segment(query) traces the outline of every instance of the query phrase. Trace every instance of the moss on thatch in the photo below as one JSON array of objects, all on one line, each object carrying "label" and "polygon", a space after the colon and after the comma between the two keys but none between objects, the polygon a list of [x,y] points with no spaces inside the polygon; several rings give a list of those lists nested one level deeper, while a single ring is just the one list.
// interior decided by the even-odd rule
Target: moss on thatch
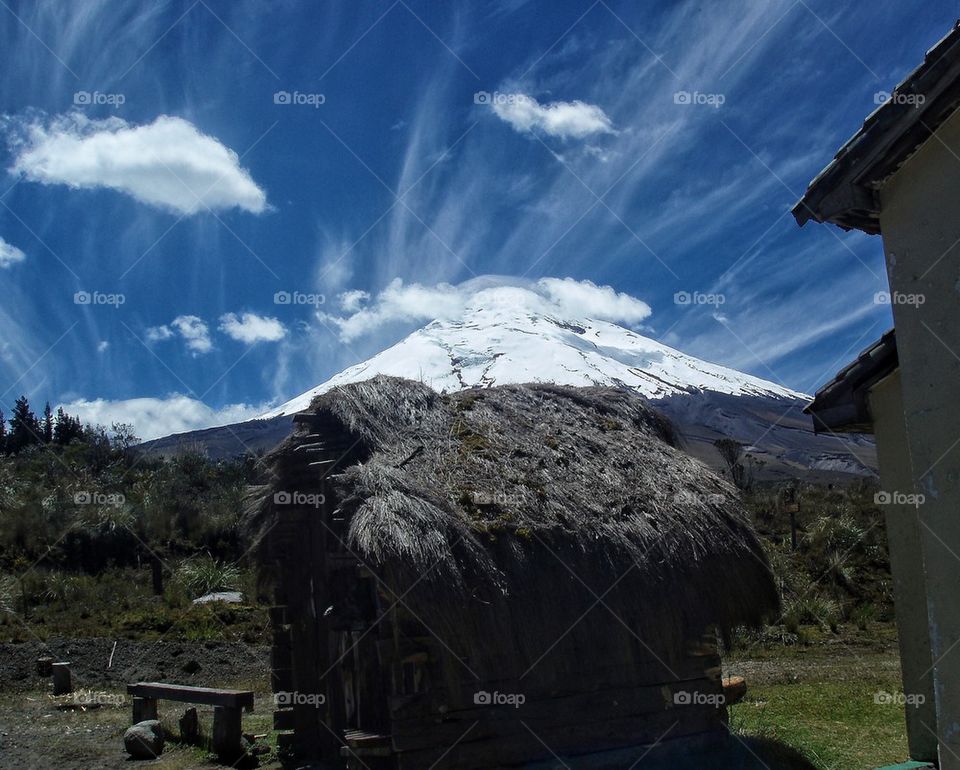
[{"label": "moss on thatch", "polygon": [[[429,624],[464,633],[504,634],[532,660],[588,612],[595,636],[599,617],[619,632],[625,627],[643,644],[665,651],[714,625],[722,629],[759,623],[778,603],[768,565],[732,486],[678,448],[670,424],[633,391],[610,388],[576,388],[542,384],[502,386],[441,395],[421,384],[395,378],[379,377],[335,389],[317,398],[310,408],[343,446],[352,446],[350,459],[334,472],[338,508],[350,523],[343,546],[368,565],[391,594]],[[277,476],[257,510],[260,526],[270,526],[273,490],[303,489],[304,477],[292,478],[296,448],[309,439],[298,433],[275,450],[270,460]]]}]

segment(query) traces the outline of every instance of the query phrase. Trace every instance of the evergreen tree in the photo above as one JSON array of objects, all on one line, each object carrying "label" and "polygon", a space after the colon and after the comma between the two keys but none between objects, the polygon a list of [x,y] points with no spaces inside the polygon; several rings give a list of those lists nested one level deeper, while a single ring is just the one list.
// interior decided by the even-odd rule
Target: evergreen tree
[{"label": "evergreen tree", "polygon": [[82,424],[79,419],[71,416],[64,411],[62,407],[58,407],[53,424],[53,442],[59,445],[66,445],[75,439],[82,440],[84,436]]},{"label": "evergreen tree", "polygon": [[49,402],[46,402],[42,424],[43,438],[44,443],[49,444],[52,442],[53,436],[53,414]]},{"label": "evergreen tree", "polygon": [[16,453],[29,446],[40,443],[42,439],[42,427],[34,414],[30,409],[29,402],[25,395],[16,401],[10,423],[10,430],[7,442],[8,452]]}]

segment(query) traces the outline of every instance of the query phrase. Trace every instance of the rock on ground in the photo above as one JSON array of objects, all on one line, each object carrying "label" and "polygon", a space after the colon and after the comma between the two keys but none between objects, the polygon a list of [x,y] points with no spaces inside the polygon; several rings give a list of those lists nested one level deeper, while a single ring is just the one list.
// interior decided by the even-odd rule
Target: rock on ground
[{"label": "rock on ground", "polygon": [[162,754],[164,743],[163,730],[158,720],[147,720],[138,723],[126,730],[123,737],[125,750],[134,758],[147,759],[152,759]]}]

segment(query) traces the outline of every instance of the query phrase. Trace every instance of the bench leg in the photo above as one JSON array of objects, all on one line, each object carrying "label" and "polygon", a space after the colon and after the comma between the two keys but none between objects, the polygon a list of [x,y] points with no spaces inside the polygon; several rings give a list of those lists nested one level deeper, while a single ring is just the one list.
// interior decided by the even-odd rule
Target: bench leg
[{"label": "bench leg", "polygon": [[242,752],[241,739],[242,735],[241,728],[242,713],[240,708],[215,707],[213,725],[213,751],[223,759],[235,760]]},{"label": "bench leg", "polygon": [[138,697],[133,697],[132,702],[133,724],[148,720],[156,720],[158,717],[157,704],[157,699]]}]

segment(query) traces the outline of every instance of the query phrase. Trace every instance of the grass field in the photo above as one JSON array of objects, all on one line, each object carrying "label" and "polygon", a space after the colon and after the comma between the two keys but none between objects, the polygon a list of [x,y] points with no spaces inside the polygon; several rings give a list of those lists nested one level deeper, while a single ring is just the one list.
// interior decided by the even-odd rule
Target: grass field
[{"label": "grass field", "polygon": [[728,656],[726,670],[747,676],[749,691],[744,701],[731,708],[731,727],[739,734],[770,738],[796,748],[813,765],[824,770],[866,770],[905,760],[908,754],[902,706],[879,702],[878,693],[896,694],[902,690],[897,649],[892,624],[873,624],[865,632],[842,629],[840,634],[816,634],[804,645],[757,647]]}]

